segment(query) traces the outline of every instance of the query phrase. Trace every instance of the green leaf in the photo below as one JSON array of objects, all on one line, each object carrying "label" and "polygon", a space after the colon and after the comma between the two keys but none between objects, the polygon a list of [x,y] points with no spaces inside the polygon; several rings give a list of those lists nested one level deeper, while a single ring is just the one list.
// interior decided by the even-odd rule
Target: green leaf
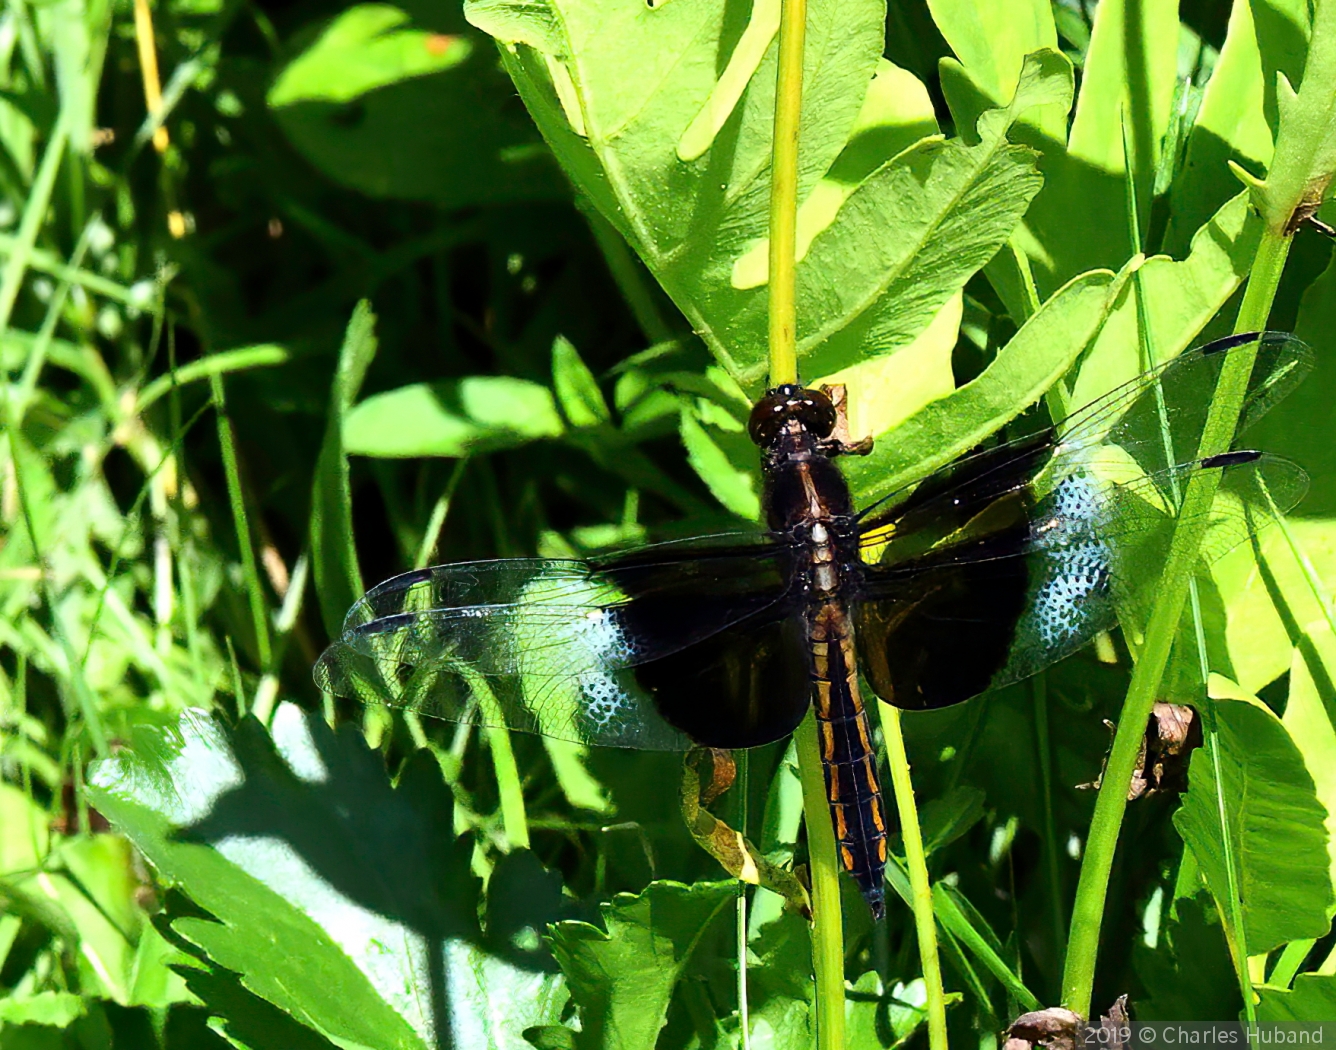
[{"label": "green leaf", "polygon": [[908,345],[894,352],[873,357],[814,381],[812,385],[846,385],[846,408],[850,433],[855,438],[883,435],[930,403],[951,394],[956,388],[952,357],[958,340],[963,308],[963,295],[958,294],[947,302],[922,333]]},{"label": "green leaf", "polygon": [[[1326,934],[1333,897],[1324,821],[1326,814],[1299,752],[1278,718],[1262,705],[1240,700],[1215,700],[1220,786],[1237,876],[1249,955],[1264,953],[1291,940]],[[1173,822],[1195,856],[1207,884],[1226,918],[1231,914],[1215,774],[1207,747],[1193,753],[1189,777],[1190,787]]]},{"label": "green leaf", "polygon": [[920,817],[925,850],[929,853],[944,848],[964,834],[984,816],[986,793],[972,786],[957,785],[945,795],[928,800],[922,807]]},{"label": "green leaf", "polygon": [[[1008,144],[1005,134],[1020,114],[1039,104],[1061,103],[1071,95],[1071,70],[1066,58],[1055,52],[1040,52],[1028,57],[1010,106],[985,113],[978,121],[978,144],[926,141],[902,153],[860,185],[848,198],[836,219],[814,242],[798,270],[799,308],[799,348],[810,372],[824,373],[847,365],[872,352],[892,350],[910,343],[942,307],[992,257],[1014,229],[1042,183],[1030,149]],[[763,300],[753,299],[746,309],[763,312]]]},{"label": "green leaf", "polygon": [[509,86],[497,72],[488,41],[461,24],[459,32],[441,33],[414,27],[404,10],[385,4],[359,4],[340,13],[318,38],[282,70],[267,98],[287,136],[308,159],[333,180],[373,196],[426,200],[448,208],[497,201],[540,199],[563,195],[563,189],[531,126],[508,107]]},{"label": "green leaf", "polygon": [[31,1024],[64,1028],[86,1013],[86,1002],[81,996],[66,992],[45,991],[26,997],[7,997],[0,1000],[0,1023],[16,1025]]},{"label": "green leaf", "polygon": [[236,975],[220,967],[210,966],[195,959],[194,964],[184,969],[187,986],[207,1008],[211,1016],[210,1026],[240,1050],[330,1050],[335,1045],[270,1003],[248,991]]},{"label": "green leaf", "polygon": [[[966,75],[976,89],[994,106],[1013,96],[1025,56],[1039,50],[1059,50],[1053,7],[1043,0],[928,0],[933,20],[959,61],[942,59],[941,71],[944,88],[957,76]],[[1067,106],[1049,104],[1021,117],[1022,122],[1031,124],[1056,141],[1065,140]],[[949,99],[954,92],[946,90]]]},{"label": "green leaf", "polygon": [[[1260,17],[1271,45],[1288,34],[1269,32],[1267,22],[1286,21],[1277,8],[1293,6],[1293,0],[1281,0],[1277,3],[1237,3],[1232,6],[1226,37],[1188,136],[1184,165],[1171,190],[1171,211],[1164,247],[1173,253],[1185,248],[1191,235],[1221,203],[1238,192],[1238,182],[1229,169],[1227,161],[1240,163],[1249,170],[1262,171],[1269,165],[1273,151],[1273,131],[1267,120],[1266,103],[1269,93],[1274,107],[1275,63],[1263,60],[1255,17]],[[1296,57],[1301,69],[1302,51]]]},{"label": "green leaf", "polygon": [[[1248,692],[1258,691],[1290,668],[1292,651],[1306,633],[1326,633],[1325,620],[1308,582],[1280,530],[1270,530],[1260,538],[1260,560],[1248,546],[1227,554],[1212,570],[1226,608],[1226,642],[1235,680]],[[1294,459],[1308,471],[1314,483],[1298,511],[1306,516],[1289,521],[1290,531],[1322,580],[1336,580],[1336,451],[1325,436],[1333,425],[1333,407],[1336,403],[1336,359],[1329,353],[1318,353],[1312,374],[1284,403],[1283,411],[1270,415],[1248,431],[1248,443]],[[1294,332],[1314,345],[1322,347],[1336,328],[1336,263],[1331,265],[1303,294]]]},{"label": "green leaf", "polygon": [[[469,0],[465,17],[504,44],[503,57],[529,110],[570,176],[640,255],[726,368],[758,389],[763,371],[764,327],[730,327],[737,302],[764,302],[764,292],[733,290],[730,276],[736,259],[766,236],[775,75],[773,5],[757,5],[752,32],[742,34],[733,8],[722,0],[688,4],[590,4],[567,0],[520,4],[504,0]],[[858,115],[882,49],[884,10],[879,0],[816,0],[808,10],[801,123],[799,196],[805,198],[841,152]]]},{"label": "green leaf", "polygon": [[1237,1015],[1242,1006],[1239,985],[1217,907],[1205,891],[1174,901],[1172,919],[1159,934],[1153,951],[1143,943],[1133,947],[1135,967],[1148,994],[1137,1002],[1137,1019],[1168,1021],[1215,1021]]},{"label": "green leaf", "polygon": [[1178,25],[1174,6],[1115,0],[1098,6],[1082,73],[1082,84],[1064,153],[1045,150],[1046,185],[1027,218],[1027,226],[1038,245],[1025,244],[1042,294],[1075,273],[1093,266],[1120,267],[1140,246],[1131,244],[1127,221],[1124,141],[1130,152],[1143,231],[1149,223],[1150,197],[1162,143],[1170,121],[1177,73]]},{"label": "green leaf", "polygon": [[[1225,204],[1193,238],[1190,256],[1180,261],[1157,255],[1141,263],[1138,273],[1148,326],[1148,340],[1155,362],[1165,362],[1187,348],[1229,299],[1248,274],[1261,231],[1261,224],[1242,192]],[[1129,284],[1084,360],[1070,394],[1071,407],[1080,407],[1148,369],[1141,356],[1136,298]]]},{"label": "green leaf", "polygon": [[392,789],[380,758],[353,730],[334,735],[321,721],[284,704],[275,713],[273,739],[251,718],[232,735],[199,712],[186,712],[173,730],[138,733],[133,748],[95,767],[90,778],[90,798],[142,850],[168,884],[178,886],[213,918],[177,918],[171,929],[240,977],[246,987],[341,1047],[416,1048],[435,1045],[434,1030],[447,1028],[456,1046],[520,1048],[522,1028],[557,1020],[564,994],[553,974],[520,970],[480,949],[475,882],[469,871],[470,846],[440,833],[452,826],[453,802],[431,754],[419,751]]},{"label": "green leaf", "polygon": [[1260,999],[1257,1009],[1258,1022],[1330,1022],[1336,1015],[1336,975],[1301,974],[1295,979],[1292,990],[1277,989],[1264,986],[1258,988]]},{"label": "green leaf", "polygon": [[564,921],[551,928],[552,949],[567,979],[571,997],[579,1007],[582,1028],[575,1041],[576,1047],[604,1050],[652,1050],[664,1021],[672,991],[703,932],[735,895],[734,882],[684,884],[668,882],[653,882],[639,895],[621,894],[601,909],[607,933],[584,922]]},{"label": "green leaf", "polygon": [[1329,857],[1329,876],[1336,887],[1336,721],[1336,691],[1331,678],[1331,669],[1336,666],[1336,642],[1324,620],[1311,627],[1308,635],[1295,649],[1290,671],[1289,692],[1282,722],[1302,756],[1307,770],[1314,782],[1316,796],[1326,811],[1327,846]]},{"label": "green leaf", "polygon": [[1073,364],[1098,331],[1122,286],[1123,278],[1104,270],[1083,275],[1058,292],[1022,327],[978,378],[918,411],[878,443],[869,457],[850,457],[842,464],[858,502],[867,503],[898,490],[966,452],[1038,400]]},{"label": "green leaf", "polygon": [[343,438],[348,453],[390,458],[428,456],[458,457],[469,454],[518,447],[535,440],[560,436],[566,431],[550,390],[536,383],[508,376],[475,376],[429,384],[414,384],[368,398],[351,410],[344,421]]},{"label": "green leaf", "polygon": [[1286,400],[1283,412],[1264,420],[1250,432],[1249,440],[1268,450],[1287,456],[1302,464],[1312,475],[1313,486],[1298,511],[1309,518],[1336,518],[1336,443],[1323,439],[1336,422],[1336,356],[1329,352],[1331,334],[1336,330],[1336,259],[1303,293],[1294,327],[1295,335],[1324,351],[1317,354],[1312,375]]},{"label": "green leaf", "polygon": [[552,356],[553,388],[567,422],[577,428],[595,426],[611,421],[611,413],[594,376],[573,345],[565,337],[558,336],[553,345]]},{"label": "green leaf", "polygon": [[315,585],[325,629],[329,637],[336,637],[344,615],[364,589],[357,558],[351,513],[351,494],[347,461],[343,444],[346,417],[376,353],[375,317],[365,299],[357,305],[346,329],[329,398],[325,431],[316,465],[311,501],[310,538]]},{"label": "green leaf", "polygon": [[[761,511],[760,499],[761,485],[759,462],[755,446],[732,418],[722,411],[710,411],[703,402],[693,406],[684,406],[681,413],[680,434],[687,453],[688,461],[721,505],[736,515],[751,521],[759,520]],[[708,417],[702,417],[702,409],[708,413]]]},{"label": "green leaf", "polygon": [[[1225,642],[1233,678],[1247,693],[1256,693],[1290,669],[1295,644],[1302,642],[1304,632],[1326,631],[1322,611],[1281,529],[1268,529],[1256,542],[1233,549],[1211,567],[1211,574],[1225,608]],[[1286,526],[1322,579],[1336,579],[1336,524],[1328,519],[1290,519]]]},{"label": "green leaf", "polygon": [[268,93],[268,104],[276,108],[307,100],[346,102],[376,88],[408,78],[451,69],[464,61],[474,49],[469,39],[411,28],[409,14],[387,4],[360,4],[343,11],[310,46],[285,67]]},{"label": "green leaf", "polygon": [[7,832],[0,836],[0,875],[23,873],[37,869],[45,857],[49,847],[48,815],[29,795],[13,785],[0,782],[0,824]]},{"label": "green leaf", "polygon": [[[732,62],[746,51],[751,86],[737,99],[726,89],[736,79],[736,63],[717,76],[716,48],[723,29],[724,4],[592,7],[567,0],[521,5],[495,0],[473,0],[466,9],[469,19],[508,45],[505,58],[523,97],[569,174],[631,243],[724,365],[753,394],[761,388],[766,370],[764,267],[774,48],[756,66],[755,35],[739,39]],[[863,105],[878,64],[883,16],[878,3],[817,1],[808,13],[800,188],[810,245],[798,267],[800,347],[805,375],[837,372],[873,352],[889,352],[910,343],[1006,238],[1040,185],[1032,152],[1006,143],[1005,132],[1023,110],[1070,97],[1070,67],[1056,52],[1031,57],[1011,105],[981,118],[978,146],[927,140],[903,150],[904,136],[865,134],[882,119]],[[816,185],[858,129],[861,148],[825,187]],[[697,117],[706,112],[725,117],[701,154]],[[865,146],[874,141],[902,152],[876,168]],[[872,172],[849,191],[847,180]]]},{"label": "green leaf", "polygon": [[1277,73],[1276,102],[1278,117],[1274,154],[1264,181],[1236,165],[1232,168],[1252,191],[1252,198],[1271,230],[1286,231],[1300,206],[1317,207],[1327,197],[1336,167],[1336,10],[1330,5],[1314,5],[1310,44],[1297,94],[1291,80],[1283,72]]}]

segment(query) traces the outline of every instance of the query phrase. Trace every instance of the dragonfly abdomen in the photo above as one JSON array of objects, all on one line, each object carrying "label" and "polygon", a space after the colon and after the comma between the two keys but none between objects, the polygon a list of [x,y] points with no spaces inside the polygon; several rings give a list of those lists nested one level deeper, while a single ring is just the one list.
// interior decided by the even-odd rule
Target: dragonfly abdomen
[{"label": "dragonfly abdomen", "polygon": [[884,914],[884,876],[887,853],[887,833],[869,722],[859,689],[852,627],[841,602],[826,602],[816,607],[809,619],[815,715],[828,799],[842,865],[856,881],[876,919]]}]

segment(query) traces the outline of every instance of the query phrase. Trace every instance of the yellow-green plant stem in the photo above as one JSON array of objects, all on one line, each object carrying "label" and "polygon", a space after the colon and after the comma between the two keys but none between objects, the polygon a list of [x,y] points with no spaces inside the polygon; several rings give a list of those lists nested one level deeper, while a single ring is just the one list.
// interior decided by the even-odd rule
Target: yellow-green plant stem
[{"label": "yellow-green plant stem", "polygon": [[798,382],[796,348],[796,293],[795,282],[799,127],[802,95],[802,72],[807,0],[783,0],[779,33],[779,50],[773,143],[769,233],[769,350],[770,382],[773,386]]},{"label": "yellow-green plant stem", "polygon": [[[1138,751],[1164,672],[1192,579],[1194,565],[1220,479],[1218,471],[1201,471],[1191,477],[1185,492],[1156,600],[1145,633],[1145,644],[1134,669],[1095,806],[1075,898],[1062,984],[1062,1004],[1084,1017],[1089,1016],[1100,933],[1111,869]],[[1243,348],[1226,359],[1212,399],[1198,453],[1201,458],[1227,450],[1232,440],[1257,353]],[[1290,236],[1268,228],[1260,241],[1235,326],[1236,333],[1264,328],[1289,248]]]},{"label": "yellow-green plant stem", "polygon": [[[782,0],[773,140],[769,237],[769,353],[771,386],[798,382],[796,346],[796,240],[798,155],[806,13],[806,0]],[[818,1050],[843,1050],[845,1019],[843,930],[839,884],[839,866],[817,739],[814,714],[810,711],[795,735],[807,833],[813,900],[812,946]]]},{"label": "yellow-green plant stem", "polygon": [[921,964],[925,985],[930,1050],[947,1050],[945,998],[938,952],[933,897],[915,802],[910,768],[902,730],[900,710],[881,701],[880,706],[881,723],[905,852]]},{"label": "yellow-green plant stem", "polygon": [[817,1050],[844,1050],[845,1008],[843,931],[838,862],[817,736],[814,712],[810,710],[795,734],[807,837],[813,901],[812,952],[816,989]]}]

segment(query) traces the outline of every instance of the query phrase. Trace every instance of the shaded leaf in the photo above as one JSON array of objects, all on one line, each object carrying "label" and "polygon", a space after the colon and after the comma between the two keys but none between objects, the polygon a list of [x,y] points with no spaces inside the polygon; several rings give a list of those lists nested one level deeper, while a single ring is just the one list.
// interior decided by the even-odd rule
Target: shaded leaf
[{"label": "shaded leaf", "polygon": [[572,998],[579,1007],[582,1028],[575,1041],[576,1047],[614,1050],[651,1050],[664,1022],[672,990],[706,927],[735,896],[734,882],[684,884],[655,881],[639,895],[621,894],[602,908],[607,932],[582,922],[560,922],[551,928],[552,949],[565,975]]},{"label": "shaded leaf", "polygon": [[513,114],[505,77],[498,75],[487,39],[460,25],[460,32],[442,33],[414,27],[405,11],[387,4],[358,4],[340,13],[315,41],[283,69],[270,91],[267,100],[292,143],[329,178],[373,196],[425,200],[447,207],[499,201],[563,196],[564,190],[530,124]]},{"label": "shaded leaf", "polygon": [[282,70],[268,94],[268,103],[276,109],[299,101],[317,99],[341,103],[395,81],[449,69],[463,62],[474,50],[471,40],[412,28],[408,14],[388,4],[358,4],[340,13],[318,38]]},{"label": "shaded leaf", "polygon": [[564,416],[572,427],[587,427],[609,422],[611,418],[610,411],[595,378],[573,345],[560,335],[553,343],[552,356],[553,388]]}]

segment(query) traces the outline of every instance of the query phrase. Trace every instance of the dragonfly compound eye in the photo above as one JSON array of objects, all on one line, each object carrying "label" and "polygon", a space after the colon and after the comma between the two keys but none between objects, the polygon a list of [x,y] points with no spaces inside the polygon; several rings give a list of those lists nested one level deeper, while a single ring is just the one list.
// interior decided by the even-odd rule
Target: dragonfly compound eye
[{"label": "dragonfly compound eye", "polygon": [[749,423],[749,432],[753,442],[762,447],[768,447],[789,420],[797,420],[809,434],[818,439],[828,438],[836,425],[836,412],[828,396],[821,391],[787,383],[772,390],[754,406]]}]

